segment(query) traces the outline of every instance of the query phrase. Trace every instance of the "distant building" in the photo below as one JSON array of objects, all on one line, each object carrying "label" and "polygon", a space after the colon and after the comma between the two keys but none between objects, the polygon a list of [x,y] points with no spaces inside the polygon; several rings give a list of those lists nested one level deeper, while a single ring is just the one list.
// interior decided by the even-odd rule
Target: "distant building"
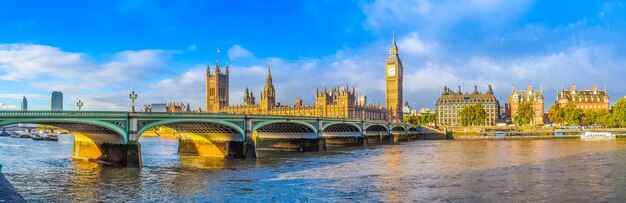
[{"label": "distant building", "polygon": [[367,103],[367,96],[365,95],[362,95],[358,96],[358,98],[357,105],[361,106],[365,106]]},{"label": "distant building", "polygon": [[166,110],[168,112],[192,112],[192,111],[190,107],[189,103],[185,104],[181,102],[179,103],[171,102],[167,105]]},{"label": "distant building", "polygon": [[23,96],[21,103],[21,110],[23,111],[27,111],[28,109],[28,102],[25,96]]},{"label": "distant building", "polygon": [[435,114],[436,112],[436,110],[434,109],[425,108],[421,108],[419,112],[417,112],[417,115],[428,114]]},{"label": "distant building", "polygon": [[493,93],[491,86],[489,84],[487,93],[480,93],[475,85],[473,93],[462,93],[459,85],[458,92],[454,92],[446,87],[444,87],[444,91],[437,101],[436,108],[436,114],[437,124],[449,126],[461,125],[460,111],[466,106],[477,104],[481,104],[486,112],[486,117],[484,125],[490,126],[496,124],[499,117],[499,103]]},{"label": "distant building", "polygon": [[167,105],[164,103],[147,103],[149,104],[145,104],[142,109],[142,112],[167,112]]},{"label": "distant building", "polygon": [[53,91],[51,94],[51,111],[63,111],[63,93],[60,91]]},{"label": "distant building", "polygon": [[505,103],[503,107],[502,105],[500,108],[500,116],[501,118],[507,120],[505,119],[510,119],[510,108],[509,103]]},{"label": "distant building", "polygon": [[584,111],[589,111],[598,110],[609,111],[609,99],[606,88],[603,90],[598,90],[596,84],[594,84],[591,90],[577,90],[575,84],[572,84],[571,89],[561,90],[557,95],[557,103],[562,107],[571,102],[576,105],[576,107]]},{"label": "distant building", "polygon": [[403,114],[408,115],[411,113],[411,109],[413,109],[409,106],[408,101],[405,101],[405,104],[403,105],[402,110]]},{"label": "distant building", "polygon": [[538,90],[533,90],[532,85],[528,85],[528,88],[525,90],[515,90],[514,86],[512,86],[512,92],[509,100],[510,108],[510,116],[512,122],[516,122],[514,118],[518,110],[519,105],[524,102],[530,102],[532,105],[534,113],[533,114],[533,118],[530,124],[537,125],[543,125],[544,123],[543,114],[544,116],[544,98],[542,94],[542,87]]}]

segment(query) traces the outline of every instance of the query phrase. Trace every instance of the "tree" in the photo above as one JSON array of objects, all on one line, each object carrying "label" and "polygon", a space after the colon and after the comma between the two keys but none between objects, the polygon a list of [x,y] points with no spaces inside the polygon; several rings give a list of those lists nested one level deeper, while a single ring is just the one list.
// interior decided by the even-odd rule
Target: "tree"
[{"label": "tree", "polygon": [[533,119],[534,115],[534,111],[533,104],[530,102],[523,102],[519,104],[518,109],[515,115],[514,116],[514,122],[520,125],[527,125],[531,123]]},{"label": "tree", "polygon": [[550,122],[560,124],[564,123],[563,122],[564,115],[562,109],[558,103],[555,103],[550,107],[548,111],[548,115]]},{"label": "tree", "polygon": [[613,112],[611,118],[609,119],[610,125],[610,126],[615,127],[622,127],[626,126],[626,98],[621,98],[614,104],[613,108]]},{"label": "tree", "polygon": [[432,113],[422,113],[419,117],[418,115],[419,120],[417,121],[422,125],[424,125],[428,123],[434,123],[436,118],[436,115]]},{"label": "tree", "polygon": [[571,125],[580,125],[581,121],[582,121],[583,111],[575,106],[573,103],[567,103],[563,110],[564,119],[563,120],[566,124]]},{"label": "tree", "polygon": [[474,125],[484,125],[486,118],[486,112],[482,104],[475,104],[474,107],[474,111],[475,113],[473,121],[474,121]]},{"label": "tree", "polygon": [[419,120],[418,116],[414,115],[404,115],[403,120],[404,123],[407,123],[417,125],[419,121]]},{"label": "tree", "polygon": [[583,115],[581,120],[582,124],[587,125],[594,125],[594,124],[596,121],[598,114],[598,112],[597,111],[587,110],[588,111],[584,111]]},{"label": "tree", "polygon": [[608,127],[612,116],[608,111],[604,110],[598,110],[597,113],[594,123],[595,125],[599,125],[603,127]]},{"label": "tree", "polygon": [[481,104],[476,104],[472,105],[466,105],[459,113],[461,120],[461,125],[465,126],[472,125],[480,125],[484,124],[486,117],[486,112]]}]

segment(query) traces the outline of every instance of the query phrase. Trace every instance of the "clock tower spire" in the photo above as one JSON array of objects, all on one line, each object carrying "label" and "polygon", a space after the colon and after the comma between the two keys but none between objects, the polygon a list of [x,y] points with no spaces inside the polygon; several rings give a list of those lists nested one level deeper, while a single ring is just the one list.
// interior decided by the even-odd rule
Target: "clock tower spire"
[{"label": "clock tower spire", "polygon": [[402,109],[402,104],[403,98],[402,94],[403,90],[402,86],[403,76],[403,66],[398,53],[398,49],[396,45],[395,38],[395,30],[392,37],[391,47],[389,49],[389,55],[386,61],[385,68],[386,94],[386,106],[388,113],[388,120],[398,122],[402,122],[403,118]]}]

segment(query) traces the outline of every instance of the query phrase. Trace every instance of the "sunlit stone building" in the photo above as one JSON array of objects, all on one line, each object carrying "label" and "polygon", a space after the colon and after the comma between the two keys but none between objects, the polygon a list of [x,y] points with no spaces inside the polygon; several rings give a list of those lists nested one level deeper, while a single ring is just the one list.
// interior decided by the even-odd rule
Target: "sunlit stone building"
[{"label": "sunlit stone building", "polygon": [[538,90],[533,89],[532,85],[528,85],[528,88],[525,90],[515,90],[515,87],[513,85],[511,91],[512,91],[511,95],[509,99],[510,116],[512,121],[516,122],[514,118],[518,110],[519,104],[525,102],[529,102],[532,104],[534,113],[533,114],[533,118],[531,124],[536,125],[544,125],[544,98],[542,94],[542,87]]},{"label": "sunlit stone building", "polygon": [[493,93],[491,86],[489,84],[487,93],[480,93],[475,85],[473,93],[462,93],[460,85],[457,92],[455,92],[444,86],[444,91],[437,101],[436,106],[437,124],[448,126],[456,126],[461,125],[460,111],[466,106],[477,104],[481,104],[486,112],[486,117],[484,125],[490,126],[491,125],[495,125],[499,117],[499,103]]},{"label": "sunlit stone building", "polygon": [[591,111],[598,110],[609,111],[609,98],[607,92],[606,87],[602,90],[598,90],[597,86],[598,85],[594,84],[591,90],[577,90],[575,84],[573,84],[570,89],[561,90],[557,95],[557,103],[562,107],[571,102],[576,105],[576,107],[584,111]]}]

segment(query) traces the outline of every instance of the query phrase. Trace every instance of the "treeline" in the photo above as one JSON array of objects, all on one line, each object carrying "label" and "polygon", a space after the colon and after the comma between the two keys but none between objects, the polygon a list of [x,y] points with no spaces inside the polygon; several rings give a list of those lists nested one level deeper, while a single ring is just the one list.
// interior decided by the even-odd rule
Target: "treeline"
[{"label": "treeline", "polygon": [[416,125],[424,125],[428,123],[434,123],[436,120],[436,115],[433,113],[423,113],[420,115],[405,115],[403,119],[404,122]]},{"label": "treeline", "polygon": [[[612,113],[607,110],[594,110],[584,111],[576,107],[576,105],[572,103],[568,103],[563,106],[555,104],[550,107],[548,111],[548,118],[551,123],[563,126],[596,125],[604,127],[626,127],[626,99],[622,98],[617,101],[613,107]],[[518,110],[514,116],[514,120],[517,125],[526,125],[531,124],[534,113],[533,105],[529,102],[524,102],[519,105]]]},{"label": "treeline", "polygon": [[584,111],[578,108],[573,104],[569,103],[562,107],[556,104],[550,107],[548,111],[548,116],[551,123],[563,125],[597,125],[605,127],[626,127],[626,98],[621,98],[615,103],[611,113],[607,110]]}]

